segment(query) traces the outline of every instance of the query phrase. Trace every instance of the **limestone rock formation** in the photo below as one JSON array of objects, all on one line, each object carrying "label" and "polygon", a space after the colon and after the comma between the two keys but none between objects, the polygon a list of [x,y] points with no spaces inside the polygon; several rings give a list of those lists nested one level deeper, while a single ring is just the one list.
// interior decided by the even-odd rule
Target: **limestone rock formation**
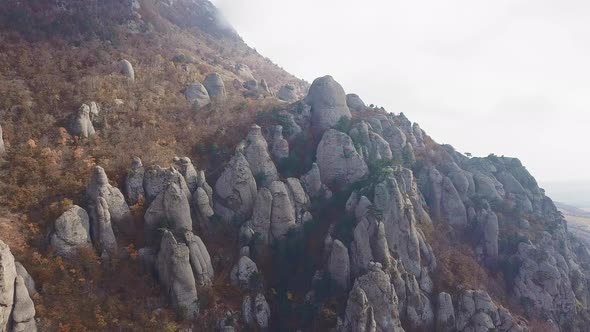
[{"label": "limestone rock formation", "polygon": [[255,79],[251,70],[247,65],[243,64],[236,64],[235,69],[238,76],[242,79],[246,81],[251,80],[255,80]]},{"label": "limestone rock formation", "polygon": [[283,126],[277,125],[270,128],[270,149],[272,158],[275,162],[279,162],[285,158],[289,157],[289,144],[287,140],[283,136]]},{"label": "limestone rock formation", "polygon": [[377,324],[374,317],[374,308],[370,305],[366,294],[361,287],[354,287],[351,291],[347,302],[344,325],[343,332],[373,332],[377,331]]},{"label": "limestone rock formation", "polygon": [[465,290],[460,294],[455,312],[456,316],[456,330],[461,331],[487,331],[516,332],[528,331],[525,324],[514,318],[510,314],[505,308],[497,306],[486,292],[477,290]]},{"label": "limestone rock formation", "polygon": [[319,135],[338,124],[341,118],[351,118],[351,114],[346,102],[346,95],[343,88],[330,76],[326,76],[315,79],[312,84],[304,101],[311,106],[311,125],[314,132]]},{"label": "limestone rock formation", "polygon": [[276,97],[283,101],[289,102],[293,102],[297,101],[298,98],[294,86],[290,84],[287,84],[282,86],[279,90]]},{"label": "limestone rock formation", "polygon": [[81,138],[88,138],[95,135],[96,133],[90,117],[90,108],[87,104],[83,104],[71,120],[70,129],[71,134],[75,136],[79,136]]},{"label": "limestone rock formation", "polygon": [[196,82],[187,86],[184,92],[185,97],[190,104],[193,105],[193,109],[199,109],[210,104],[211,103],[211,99],[207,90],[204,85],[198,82]]},{"label": "limestone rock formation", "polygon": [[117,249],[117,244],[111,223],[111,218],[107,201],[103,197],[99,197],[92,208],[93,217],[92,215],[91,235],[97,250],[104,257],[109,257],[116,253]]},{"label": "limestone rock formation", "polygon": [[176,157],[173,160],[174,164],[179,172],[183,175],[185,181],[190,193],[194,193],[198,186],[198,173],[189,157],[184,157],[180,158]]},{"label": "limestone rock formation", "polygon": [[344,290],[348,289],[350,282],[350,260],[348,250],[344,244],[339,240],[335,239],[331,244],[330,252],[328,258],[327,265],[327,269],[330,274],[330,276],[336,283],[340,288]]},{"label": "limestone rock formation", "polygon": [[438,296],[437,304],[436,323],[436,331],[445,332],[451,332],[455,331],[455,314],[451,296],[450,294],[444,292],[440,292]]},{"label": "limestone rock formation", "polygon": [[322,183],[321,173],[317,163],[313,163],[311,168],[306,174],[301,177],[301,182],[303,186],[310,198],[326,197],[331,195],[330,191],[325,184]]},{"label": "limestone rock formation", "polygon": [[263,294],[259,293],[254,296],[246,295],[243,300],[242,305],[242,314],[244,321],[246,325],[253,329],[257,328],[263,331],[267,330],[269,326],[270,316],[270,307],[267,302]]},{"label": "limestone rock formation", "polygon": [[231,283],[243,289],[249,289],[251,286],[251,280],[255,274],[259,274],[256,264],[247,256],[241,256],[237,263],[233,267],[230,273],[230,279]]},{"label": "limestone rock formation", "polygon": [[126,179],[125,186],[125,191],[127,198],[127,202],[131,205],[137,204],[142,195],[145,199],[145,194],[143,185],[145,172],[141,159],[138,157],[134,157],[132,163],[131,168],[128,172]]},{"label": "limestone rock formation", "polygon": [[356,94],[347,94],[346,97],[346,101],[347,105],[351,111],[355,111],[359,112],[364,110],[366,106],[362,99]]},{"label": "limestone rock formation", "polygon": [[357,152],[350,137],[341,132],[331,129],[325,132],[318,146],[316,156],[318,166],[319,166],[322,183],[331,184],[335,182],[342,184],[351,184],[363,178],[368,172],[368,168],[365,162]]},{"label": "limestone rock formation", "polygon": [[15,262],[15,266],[16,268],[17,274],[23,278],[26,287],[28,291],[31,296],[37,294],[36,285],[34,280],[30,275],[24,266],[19,262]]},{"label": "limestone rock formation", "polygon": [[222,102],[226,100],[227,96],[225,85],[221,76],[217,73],[211,73],[205,77],[203,84],[205,87],[212,101],[217,102]]},{"label": "limestone rock formation", "polygon": [[357,145],[358,152],[359,152],[367,164],[372,164],[381,160],[393,160],[393,154],[391,150],[390,145],[386,140],[377,133],[373,131],[372,127],[366,121],[361,121],[351,130],[349,134],[351,138]]},{"label": "limestone rock formation", "polygon": [[11,313],[14,302],[15,288],[14,286],[17,275],[14,257],[11,252],[9,247],[0,239],[0,331],[4,332],[7,331],[10,323]]},{"label": "limestone rock formation", "polygon": [[184,233],[184,238],[190,252],[190,260],[197,286],[211,286],[214,275],[214,272],[209,253],[201,238],[189,231]]},{"label": "limestone rock formation", "polygon": [[132,65],[128,60],[124,59],[119,62],[119,69],[120,73],[124,75],[126,77],[131,81],[133,82],[135,79],[135,73],[134,69]]},{"label": "limestone rock formation", "polygon": [[271,235],[273,240],[282,240],[292,228],[296,226],[295,210],[291,202],[287,188],[283,182],[279,181],[273,181],[269,187],[272,197],[272,202],[271,223],[270,227]]},{"label": "limestone rock formation", "polygon": [[214,215],[212,204],[209,197],[206,192],[202,187],[198,187],[194,194],[193,193],[192,203],[196,210],[198,217],[198,222],[201,224],[205,223],[208,219]]},{"label": "limestone rock formation", "polygon": [[[366,274],[356,279],[353,288],[350,293],[353,296],[358,297],[362,290],[366,295],[367,303],[373,310],[373,315],[376,325],[376,331],[383,332],[387,331],[398,332],[404,331],[401,325],[399,318],[398,298],[389,276],[382,269],[381,264],[377,263],[371,263],[369,270]],[[354,310],[358,312],[357,308],[347,308],[347,314],[353,315]]]},{"label": "limestone rock formation", "polygon": [[186,318],[193,318],[198,315],[199,311],[197,292],[195,280],[190,262],[190,250],[185,244],[177,242],[174,236],[171,232],[165,231],[160,245],[160,249],[157,256],[156,266],[159,280],[164,290],[164,294],[168,294],[170,301],[174,307],[184,312]]},{"label": "limestone rock formation", "polygon": [[247,224],[252,231],[260,237],[264,244],[270,243],[271,237],[271,219],[273,195],[269,189],[265,188],[261,188],[258,193],[256,199],[251,220]]},{"label": "limestone rock formation", "polygon": [[57,254],[63,257],[69,258],[74,256],[81,247],[90,247],[90,229],[89,216],[85,210],[78,206],[73,206],[59,217],[55,222],[54,229],[50,240],[51,244],[55,249]]},{"label": "limestone rock formation", "polygon": [[180,172],[173,167],[167,168],[163,168],[157,165],[148,167],[145,171],[143,186],[144,189],[146,202],[149,204],[167,187],[169,183],[175,183],[182,191],[189,200],[192,196],[184,177]]},{"label": "limestone rock formation", "polygon": [[6,154],[6,150],[4,141],[3,136],[3,131],[1,125],[0,126],[0,157]]},{"label": "limestone rock formation", "polygon": [[108,205],[109,211],[113,225],[121,229],[128,229],[131,218],[131,213],[123,195],[119,189],[109,184],[108,178],[103,168],[97,165],[93,170],[92,177],[86,190],[86,194],[90,202],[95,202],[100,197],[104,198]]},{"label": "limestone rock formation", "polygon": [[268,149],[268,145],[259,126],[254,124],[250,129],[246,139],[246,145],[244,149],[244,155],[248,163],[253,174],[258,181],[258,185],[266,187],[279,178],[276,167],[269,154]]},{"label": "limestone rock formation", "polygon": [[157,234],[159,228],[169,229],[175,233],[181,233],[185,231],[192,231],[192,221],[189,201],[179,186],[175,183],[169,183],[165,190],[161,192],[158,196],[150,205],[145,214],[145,224],[144,228],[145,232],[146,242],[152,244],[157,243]]},{"label": "limestone rock formation", "polygon": [[228,222],[233,220],[240,221],[246,221],[251,215],[254,204],[257,194],[257,185],[255,179],[248,162],[242,153],[237,152],[215,184],[215,203],[214,208],[215,212]]},{"label": "limestone rock formation", "polygon": [[17,332],[35,332],[37,329],[35,318],[36,313],[34,304],[26,287],[25,282],[21,276],[17,276],[15,281],[14,300],[14,306],[12,309],[12,331]]}]

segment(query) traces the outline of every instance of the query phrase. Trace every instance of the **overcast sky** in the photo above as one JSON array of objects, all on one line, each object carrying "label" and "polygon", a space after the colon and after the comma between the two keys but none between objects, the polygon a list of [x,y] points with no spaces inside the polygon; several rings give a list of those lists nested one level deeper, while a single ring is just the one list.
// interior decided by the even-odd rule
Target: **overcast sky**
[{"label": "overcast sky", "polygon": [[481,156],[493,154],[519,157],[539,182],[546,185],[556,181],[589,180],[590,104],[590,1],[564,0],[445,0],[396,1],[391,0],[214,0],[216,4],[248,44],[293,74],[310,82],[316,77],[329,74],[342,84],[347,93],[358,93],[367,104],[373,103],[395,113],[403,112],[438,142],[451,144],[459,151]]}]

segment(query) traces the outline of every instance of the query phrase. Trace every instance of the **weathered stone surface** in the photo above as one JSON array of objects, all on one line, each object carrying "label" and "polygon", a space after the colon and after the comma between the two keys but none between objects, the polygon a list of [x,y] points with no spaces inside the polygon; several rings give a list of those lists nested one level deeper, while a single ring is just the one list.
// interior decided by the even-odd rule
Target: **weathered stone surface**
[{"label": "weathered stone surface", "polygon": [[345,315],[344,327],[342,330],[345,332],[375,332],[377,329],[377,325],[374,316],[373,309],[370,305],[366,295],[362,288],[358,287],[354,287],[351,291],[348,298]]},{"label": "weathered stone surface", "polygon": [[3,136],[3,132],[1,124],[0,127],[0,156],[2,156],[6,154],[6,150],[4,141]]},{"label": "weathered stone surface", "polygon": [[281,240],[286,236],[289,230],[296,226],[295,210],[291,202],[287,188],[283,182],[279,181],[273,181],[269,188],[272,195],[271,231],[272,240]]},{"label": "weathered stone surface", "polygon": [[119,62],[119,70],[121,74],[122,74],[130,80],[133,81],[135,80],[135,73],[134,69],[132,65],[128,60],[124,59],[120,61]]},{"label": "weathered stone surface", "polygon": [[335,182],[342,184],[351,184],[363,178],[368,172],[368,168],[365,162],[357,152],[350,137],[341,132],[331,129],[325,132],[318,146],[316,156],[317,162],[320,172],[322,183],[331,184]]},{"label": "weathered stone surface", "polygon": [[242,79],[247,81],[250,80],[255,80],[251,70],[247,65],[243,64],[236,64],[235,67],[236,72],[238,76]]},{"label": "weathered stone surface", "polygon": [[247,220],[251,215],[254,204],[257,194],[257,185],[255,179],[248,162],[242,153],[237,152],[215,184],[215,192],[216,198],[214,208],[216,213],[222,217],[227,222],[234,220],[241,222]]},{"label": "weathered stone surface", "polygon": [[246,139],[246,145],[244,149],[244,155],[248,163],[253,174],[258,181],[258,185],[266,187],[279,178],[276,167],[269,154],[268,149],[268,145],[263,135],[259,126],[254,124],[250,129]]},{"label": "weathered stone surface", "polygon": [[104,257],[111,257],[117,252],[117,244],[111,223],[111,218],[107,201],[103,197],[99,197],[95,202],[92,208],[92,236],[95,246],[99,253]]},{"label": "weathered stone surface", "polygon": [[347,247],[340,241],[336,239],[332,243],[330,253],[328,257],[327,269],[331,277],[341,289],[345,290],[349,288],[350,282],[350,260]]},{"label": "weathered stone surface", "polygon": [[170,183],[163,192],[161,192],[158,196],[150,205],[145,214],[145,227],[144,225],[146,242],[155,245],[159,228],[169,229],[176,233],[192,230],[192,222],[189,202],[185,195],[176,183]]},{"label": "weathered stone surface", "polygon": [[287,84],[282,86],[279,90],[277,94],[277,97],[281,100],[288,102],[293,102],[297,101],[298,98],[294,86],[289,84]]},{"label": "weathered stone surface", "polygon": [[393,159],[393,155],[389,143],[378,134],[373,131],[371,126],[366,121],[360,121],[349,133],[353,141],[357,145],[357,149],[365,161],[369,164],[382,160],[389,160]]},{"label": "weathered stone surface", "polygon": [[444,219],[452,225],[467,225],[467,216],[465,207],[462,201],[460,196],[454,186],[452,182],[448,177],[444,177],[442,184],[441,211]]},{"label": "weathered stone surface", "polygon": [[436,332],[451,332],[455,331],[455,315],[451,295],[442,291],[438,296],[437,304],[436,321]]},{"label": "weathered stone surface", "polygon": [[185,97],[189,103],[193,105],[193,109],[198,109],[208,105],[211,103],[211,100],[208,92],[204,85],[198,82],[196,82],[187,86],[184,92]]},{"label": "weathered stone surface", "polygon": [[217,73],[212,73],[207,75],[203,83],[212,101],[217,102],[221,102],[227,99],[227,94],[224,82],[220,75]]},{"label": "weathered stone surface", "polygon": [[185,240],[190,252],[190,262],[195,278],[197,286],[211,286],[214,275],[214,272],[210,256],[206,247],[201,238],[189,231],[184,233]]},{"label": "weathered stone surface", "polygon": [[157,256],[156,266],[159,280],[164,290],[164,294],[168,294],[170,301],[174,307],[183,311],[187,318],[193,318],[197,316],[199,312],[198,300],[195,280],[190,262],[190,249],[184,244],[178,243],[171,232],[165,231],[160,245],[160,249]]},{"label": "weathered stone surface", "polygon": [[260,82],[260,89],[265,93],[271,95],[273,94],[266,80],[265,79],[261,79]]},{"label": "weathered stone surface", "polygon": [[55,249],[57,254],[63,257],[69,258],[75,255],[80,248],[90,246],[90,229],[89,216],[85,210],[78,206],[74,206],[62,214],[55,222],[54,229],[50,239],[51,244]]},{"label": "weathered stone surface", "polygon": [[359,112],[364,110],[366,106],[362,99],[356,94],[347,94],[346,97],[346,101],[347,105],[351,111],[355,111]]},{"label": "weathered stone surface", "polygon": [[206,193],[209,198],[209,200],[213,205],[213,190],[209,184],[207,182],[205,172],[202,170],[198,171],[197,184],[198,187],[203,189]]},{"label": "weathered stone surface", "polygon": [[329,190],[322,182],[321,177],[320,170],[317,163],[313,163],[311,169],[306,174],[301,177],[301,182],[303,186],[310,198],[316,198],[322,196],[330,195]]},{"label": "weathered stone surface", "polygon": [[37,292],[35,282],[26,269],[20,262],[15,262],[15,264],[16,270],[18,275],[22,277],[25,283],[27,290],[31,296],[32,296],[38,293]]},{"label": "weathered stone surface", "polygon": [[15,285],[15,281],[17,274],[14,257],[11,252],[9,247],[0,239],[0,331],[7,331],[10,321],[10,316],[14,301]]},{"label": "weathered stone surface", "polygon": [[33,301],[32,301],[23,279],[21,276],[17,276],[15,281],[14,300],[14,306],[12,309],[12,322],[13,326],[12,331],[16,332],[19,331],[33,332],[37,330],[35,319],[35,315],[36,313]]},{"label": "weathered stone surface", "polygon": [[247,223],[254,233],[258,234],[263,243],[267,244],[270,242],[271,228],[271,224],[272,202],[273,198],[272,194],[270,190],[266,188],[261,188],[258,193],[254,207],[252,219]]},{"label": "weathered stone surface", "polygon": [[180,158],[174,158],[173,161],[177,169],[183,176],[185,180],[187,186],[191,194],[195,192],[198,186],[198,174],[190,158],[186,157]]},{"label": "weathered stone surface", "polygon": [[315,79],[312,84],[304,101],[311,106],[311,126],[313,131],[319,135],[325,131],[333,127],[339,122],[341,118],[351,118],[351,114],[346,102],[346,96],[342,87],[330,76],[326,76]]},{"label": "weathered stone surface", "polygon": [[250,328],[258,328],[264,331],[268,329],[270,317],[270,307],[267,302],[263,294],[259,293],[254,297],[247,295],[245,296],[242,305],[242,315],[245,322]]},{"label": "weathered stone surface", "polygon": [[373,314],[376,325],[376,331],[382,332],[389,331],[395,332],[404,331],[399,320],[398,299],[395,291],[389,277],[382,269],[380,263],[372,263],[369,267],[369,271],[364,275],[356,279],[351,294],[357,294],[361,292],[355,289],[360,288],[366,295],[368,305],[373,308]]},{"label": "weathered stone surface", "polygon": [[258,269],[256,265],[249,257],[245,256],[241,256],[238,262],[235,264],[230,273],[230,281],[235,285],[240,287],[244,289],[248,289],[251,285],[250,281],[253,275],[258,273]]},{"label": "weathered stone surface", "polygon": [[142,163],[141,159],[138,157],[134,157],[131,168],[128,173],[126,179],[125,186],[125,190],[127,197],[127,202],[131,205],[137,204],[141,196],[145,197],[144,187],[143,186],[145,170]]},{"label": "weathered stone surface", "polygon": [[204,189],[199,186],[193,195],[192,203],[196,210],[198,215],[199,223],[203,223],[209,219],[207,218],[213,217],[214,213],[209,197]]},{"label": "weathered stone surface", "polygon": [[131,219],[131,215],[129,207],[127,204],[123,195],[119,189],[109,184],[108,178],[103,168],[99,166],[96,166],[93,171],[92,177],[86,191],[86,195],[91,202],[95,202],[100,197],[104,198],[108,205],[112,221],[114,225],[122,229],[127,228]]},{"label": "weathered stone surface", "polygon": [[189,200],[191,197],[191,193],[182,174],[172,167],[168,168],[163,168],[157,165],[148,167],[145,172],[143,185],[145,194],[146,202],[149,204],[167,187],[169,183],[174,183],[179,186]]},{"label": "weathered stone surface", "polygon": [[478,212],[477,219],[482,227],[483,239],[483,243],[485,251],[486,256],[493,259],[498,257],[498,247],[499,227],[497,215],[488,207]]},{"label": "weathered stone surface", "polygon": [[489,331],[512,332],[517,332],[528,331],[525,324],[515,320],[505,308],[496,305],[485,291],[477,290],[465,290],[459,296],[456,312],[456,331]]},{"label": "weathered stone surface", "polygon": [[96,134],[95,130],[90,118],[90,107],[84,103],[73,117],[71,121],[70,127],[70,131],[73,136],[78,136],[82,138],[88,138]]},{"label": "weathered stone surface", "polygon": [[289,144],[287,140],[283,138],[283,126],[277,125],[270,128],[271,144],[271,154],[274,161],[278,162],[285,158],[289,157]]}]

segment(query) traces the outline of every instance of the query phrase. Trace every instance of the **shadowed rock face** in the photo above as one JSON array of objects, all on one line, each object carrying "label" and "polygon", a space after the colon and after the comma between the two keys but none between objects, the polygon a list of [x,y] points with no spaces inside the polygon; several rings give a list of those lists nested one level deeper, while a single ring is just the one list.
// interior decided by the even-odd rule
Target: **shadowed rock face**
[{"label": "shadowed rock face", "polygon": [[268,145],[262,133],[261,128],[257,125],[253,125],[250,130],[246,139],[246,145],[244,149],[244,155],[254,176],[258,179],[259,183],[258,184],[262,186],[267,187],[274,181],[278,179],[278,175],[276,167],[270,156],[268,149]]},{"label": "shadowed rock face", "polygon": [[5,145],[3,137],[3,131],[1,125],[0,128],[0,157],[4,155],[5,155],[6,151]]},{"label": "shadowed rock face", "polygon": [[70,131],[72,135],[81,137],[82,138],[88,138],[95,135],[95,130],[91,120],[91,110],[89,106],[85,104],[83,104],[73,118],[70,127],[71,127]]},{"label": "shadowed rock face", "polygon": [[10,248],[4,242],[0,240],[0,315],[0,331],[7,331],[10,321],[11,312],[14,301],[14,291],[15,293],[14,283],[17,275],[14,257],[10,251]]},{"label": "shadowed rock face", "polygon": [[109,211],[113,224],[122,229],[128,229],[131,218],[131,213],[123,195],[119,189],[109,184],[108,178],[103,168],[99,166],[96,166],[93,171],[91,180],[86,190],[86,197],[92,202],[96,202],[99,197],[103,197],[108,205]]},{"label": "shadowed rock face", "polygon": [[89,216],[85,210],[78,206],[74,206],[65,212],[55,221],[54,230],[51,236],[51,244],[55,249],[57,254],[63,257],[69,258],[74,256],[81,247],[90,247],[90,227]]},{"label": "shadowed rock face", "polygon": [[356,94],[348,94],[347,96],[346,94],[346,99],[347,105],[351,111],[363,111],[366,106],[362,99]]},{"label": "shadowed rock face", "polygon": [[295,87],[289,84],[282,86],[279,90],[277,94],[277,98],[284,101],[289,102],[293,102],[297,101],[298,98],[295,89]]},{"label": "shadowed rock face", "polygon": [[190,104],[192,104],[194,109],[198,109],[203,107],[211,103],[211,100],[208,92],[204,85],[198,82],[196,82],[187,86],[184,92],[185,97]]},{"label": "shadowed rock face", "polygon": [[121,73],[131,81],[135,81],[135,73],[134,69],[132,65],[128,60],[124,59],[119,62],[119,69]]},{"label": "shadowed rock face", "polygon": [[311,126],[313,131],[318,135],[333,127],[339,122],[341,118],[351,118],[351,114],[346,102],[346,95],[343,88],[330,76],[325,76],[314,80],[304,101],[311,106]]},{"label": "shadowed rock face", "polygon": [[214,209],[224,220],[229,221],[233,219],[240,221],[247,220],[251,215],[254,204],[257,194],[257,185],[249,164],[244,155],[238,152],[232,159],[224,171],[215,184],[215,193],[216,197]]},{"label": "shadowed rock face", "polygon": [[146,241],[151,244],[155,244],[158,228],[166,228],[171,230],[176,233],[180,233],[187,230],[192,232],[192,221],[191,217],[190,204],[188,199],[184,193],[176,183],[170,183],[164,191],[160,193],[156,199],[151,203],[145,215],[145,231]]}]

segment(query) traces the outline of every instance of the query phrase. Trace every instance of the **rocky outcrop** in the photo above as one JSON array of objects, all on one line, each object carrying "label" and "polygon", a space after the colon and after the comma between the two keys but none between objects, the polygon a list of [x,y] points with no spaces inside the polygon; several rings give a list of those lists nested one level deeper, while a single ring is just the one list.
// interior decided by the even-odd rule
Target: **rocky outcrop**
[{"label": "rocky outcrop", "polygon": [[15,262],[15,266],[16,268],[17,274],[23,278],[26,287],[30,295],[33,296],[37,294],[36,285],[34,280],[30,275],[24,266],[19,262]]},{"label": "rocky outcrop", "polygon": [[149,205],[170,183],[175,183],[182,191],[189,200],[192,196],[184,177],[180,172],[173,167],[167,168],[163,168],[157,165],[148,167],[145,171],[143,185],[146,201]]},{"label": "rocky outcrop", "polygon": [[325,131],[335,126],[339,122],[341,118],[351,118],[351,114],[346,102],[346,96],[342,87],[330,76],[326,76],[315,79],[312,84],[304,101],[311,106],[311,128],[316,135],[320,135]]},{"label": "rocky outcrop", "polygon": [[185,231],[192,231],[192,221],[189,200],[176,183],[170,183],[158,196],[150,205],[145,214],[144,218],[145,226],[144,226],[146,242],[153,245],[157,243],[157,235],[160,228],[171,230],[176,234],[181,234]]},{"label": "rocky outcrop", "polygon": [[196,82],[187,86],[184,92],[184,95],[187,100],[193,107],[193,109],[197,110],[201,108],[210,104],[211,103],[211,99],[207,90],[204,85],[198,82]]},{"label": "rocky outcrop", "polygon": [[301,182],[306,192],[310,198],[314,198],[332,196],[330,191],[325,184],[322,183],[321,173],[317,163],[313,163],[311,169],[305,174],[301,178]]},{"label": "rocky outcrop", "polygon": [[486,202],[485,208],[478,212],[477,219],[482,228],[483,245],[484,251],[487,257],[494,259],[498,257],[498,248],[499,228],[498,219],[497,215],[493,212]]},{"label": "rocky outcrop", "polygon": [[283,182],[279,181],[273,181],[269,187],[272,197],[272,202],[271,223],[270,228],[272,240],[279,240],[284,239],[290,229],[296,226],[296,220],[294,208],[291,202],[287,188]]},{"label": "rocky outcrop", "polygon": [[4,332],[8,330],[12,308],[14,303],[14,298],[15,288],[14,286],[17,275],[14,257],[11,252],[9,247],[0,239],[0,331]]},{"label": "rocky outcrop", "polygon": [[330,275],[331,279],[335,281],[336,284],[340,289],[347,290],[350,284],[350,260],[347,247],[338,239],[329,242],[329,252],[327,264],[327,269]]},{"label": "rocky outcrop", "polygon": [[124,59],[119,62],[119,69],[120,73],[133,82],[135,79],[135,73],[134,69],[132,65],[128,60]]},{"label": "rocky outcrop", "polygon": [[17,273],[18,269],[9,247],[4,242],[0,240],[0,331],[4,332],[8,331],[15,332],[36,332],[37,328],[35,318],[35,308],[25,281],[21,275]]},{"label": "rocky outcrop", "polygon": [[189,231],[184,233],[185,242],[188,246],[190,254],[190,263],[193,270],[197,286],[211,286],[214,276],[214,272],[209,253],[201,238]]},{"label": "rocky outcrop", "polygon": [[130,210],[121,191],[117,188],[109,184],[108,178],[103,168],[99,166],[96,166],[93,171],[91,180],[86,190],[86,195],[90,202],[96,202],[100,196],[104,198],[107,204],[113,225],[120,229],[128,229],[131,218]]},{"label": "rocky outcrop", "polygon": [[271,315],[270,308],[263,294],[259,293],[254,296],[246,295],[243,300],[242,305],[242,314],[244,321],[246,325],[253,329],[259,329],[263,331],[267,330],[269,326],[270,316]]},{"label": "rocky outcrop", "polygon": [[125,190],[127,197],[127,201],[130,205],[134,205],[138,203],[141,197],[145,198],[145,194],[143,185],[145,172],[141,159],[138,157],[134,157],[132,163],[131,168],[128,172],[125,183]]},{"label": "rocky outcrop", "polygon": [[487,331],[514,332],[529,331],[525,324],[516,319],[504,308],[495,304],[487,293],[483,291],[473,290],[467,290],[462,292],[458,300],[456,312],[456,331]]},{"label": "rocky outcrop", "polygon": [[278,175],[276,167],[269,154],[268,149],[268,145],[259,126],[254,124],[250,129],[245,142],[244,155],[249,165],[251,171],[257,181],[259,186],[267,187],[272,182],[278,179]]},{"label": "rocky outcrop", "polygon": [[243,289],[248,289],[252,286],[253,276],[259,274],[258,269],[255,263],[247,256],[241,256],[237,263],[233,267],[230,273],[230,280],[232,284],[238,286]]},{"label": "rocky outcrop", "polygon": [[203,83],[212,101],[217,102],[224,102],[227,98],[227,94],[224,82],[220,75],[217,73],[212,73],[207,75]]},{"label": "rocky outcrop", "polygon": [[14,300],[14,305],[12,309],[12,332],[33,332],[37,331],[37,327],[35,319],[36,312],[34,304],[27,289],[24,281],[21,276],[17,276],[15,281]]},{"label": "rocky outcrop", "polygon": [[448,223],[454,226],[463,226],[467,224],[467,212],[460,195],[454,185],[452,180],[441,174],[435,167],[430,167],[423,172],[423,176],[427,177],[428,187],[425,194],[427,202],[430,207],[432,215],[437,219]]},{"label": "rocky outcrop", "polygon": [[88,138],[96,134],[95,130],[90,118],[90,107],[84,103],[73,117],[71,121],[70,127],[70,131],[73,136],[78,136],[81,138]]},{"label": "rocky outcrop", "polygon": [[283,101],[289,102],[293,102],[297,101],[298,98],[294,86],[289,84],[287,84],[282,86],[279,90],[276,97]]},{"label": "rocky outcrop", "polygon": [[156,267],[159,281],[164,290],[163,294],[167,294],[174,308],[175,308],[184,314],[186,318],[192,319],[198,315],[199,311],[197,292],[195,280],[190,262],[190,250],[185,244],[177,242],[174,236],[171,232],[165,231],[162,238],[156,262]]},{"label": "rocky outcrop", "polygon": [[351,291],[348,298],[345,315],[344,326],[342,330],[344,332],[375,332],[377,329],[377,324],[375,320],[373,308],[370,304],[366,294],[361,287],[354,287]]},{"label": "rocky outcrop", "polygon": [[176,168],[183,176],[186,184],[191,194],[195,192],[198,186],[198,174],[190,158],[186,157],[180,158],[176,157],[172,160]]},{"label": "rocky outcrop", "polygon": [[197,220],[199,224],[203,225],[214,215],[213,206],[209,196],[205,190],[199,186],[193,195],[192,202],[194,208],[195,208],[197,216]]},{"label": "rocky outcrop", "polygon": [[226,168],[215,184],[215,194],[216,198],[214,206],[215,212],[228,222],[234,220],[238,222],[242,222],[248,219],[251,215],[254,204],[257,194],[257,185],[255,179],[248,162],[242,153],[237,152],[231,160]]},{"label": "rocky outcrop", "polygon": [[111,223],[111,218],[107,201],[103,197],[99,197],[95,203],[91,208],[92,213],[91,234],[95,247],[101,255],[103,257],[111,257],[117,252],[117,244]]},{"label": "rocky outcrop", "polygon": [[442,291],[438,296],[437,302],[436,323],[436,332],[451,332],[455,331],[456,322],[455,319],[455,314],[451,295]]},{"label": "rocky outcrop", "polygon": [[270,142],[271,147],[270,149],[272,158],[275,162],[279,162],[285,158],[289,157],[289,144],[287,140],[283,136],[283,126],[277,125],[270,128]]},{"label": "rocky outcrop", "polygon": [[374,132],[371,126],[366,121],[361,121],[351,130],[349,134],[353,141],[357,145],[357,149],[367,164],[372,164],[381,160],[393,160],[393,155],[389,143],[378,134]]},{"label": "rocky outcrop", "polygon": [[59,217],[55,222],[53,232],[50,239],[50,242],[58,255],[66,258],[70,258],[77,254],[78,249],[90,246],[90,227],[89,216],[85,210],[78,206],[73,206]]},{"label": "rocky outcrop", "polygon": [[242,79],[246,81],[251,80],[255,80],[251,70],[247,65],[243,64],[236,64],[235,66],[235,70],[238,76]]},{"label": "rocky outcrop", "polygon": [[[376,325],[375,331],[383,332],[388,331],[397,332],[404,331],[399,320],[398,301],[397,295],[388,275],[382,269],[381,264],[377,263],[371,263],[369,267],[369,271],[364,275],[356,279],[353,288],[350,293],[349,298],[352,296],[358,298],[362,291],[366,295],[367,303],[364,307],[371,307]],[[358,305],[354,305],[352,301],[348,301],[352,306],[347,308],[346,316],[352,316],[359,311]]]},{"label": "rocky outcrop", "polygon": [[3,136],[3,131],[1,125],[0,126],[0,157],[6,154],[6,150],[4,141]]},{"label": "rocky outcrop", "polygon": [[266,188],[261,188],[258,193],[256,199],[251,220],[247,222],[248,227],[256,234],[257,234],[264,244],[270,243],[271,239],[271,225],[272,203],[273,197],[271,191]]},{"label": "rocky outcrop", "polygon": [[350,137],[342,132],[331,129],[325,132],[318,146],[316,155],[317,163],[319,167],[322,183],[333,184],[336,182],[342,185],[351,184],[363,178],[368,172],[368,168],[365,162],[357,152]]},{"label": "rocky outcrop", "polygon": [[362,99],[356,94],[347,94],[346,97],[346,101],[347,105],[351,111],[355,111],[359,112],[365,110],[366,106]]}]

